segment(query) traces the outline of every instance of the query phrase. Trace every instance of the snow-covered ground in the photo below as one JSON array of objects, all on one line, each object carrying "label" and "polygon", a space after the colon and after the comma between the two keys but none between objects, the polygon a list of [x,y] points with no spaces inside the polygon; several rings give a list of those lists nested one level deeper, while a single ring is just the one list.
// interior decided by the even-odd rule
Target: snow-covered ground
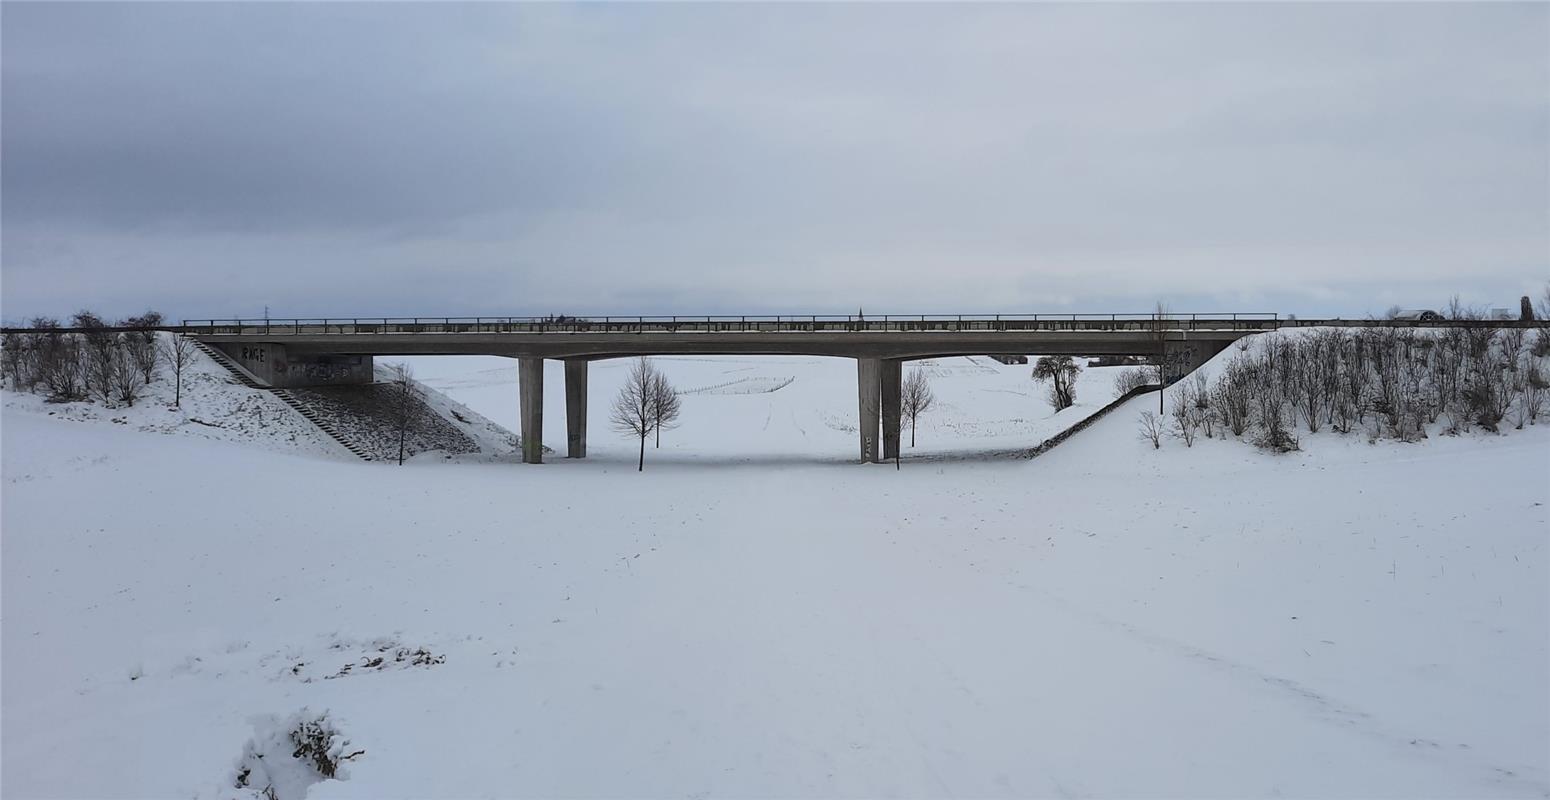
[{"label": "snow-covered ground", "polygon": [[[630,442],[607,430],[607,407],[625,364],[592,365],[590,459],[544,464],[413,462],[401,468],[136,430],[139,425],[62,421],[46,406],[6,394],[3,422],[3,717],[0,792],[9,797],[254,797],[232,783],[244,755],[284,759],[283,730],[301,709],[323,710],[357,751],[339,780],[276,782],[282,797],[1144,797],[1543,797],[1550,793],[1550,424],[1498,436],[1436,437],[1417,445],[1307,435],[1302,452],[1276,458],[1231,441],[1152,449],[1135,435],[1140,398],[1039,459],[855,465],[855,365],[834,359],[662,359],[679,388],[788,383],[770,392],[688,394],[682,423],[635,473]],[[923,421],[917,453],[1030,446],[1060,429],[1024,367],[952,358],[932,366],[940,408]],[[516,426],[515,368],[511,361],[416,358],[417,376],[497,423]],[[564,445],[563,380],[557,368],[546,375],[546,442]],[[1112,370],[1089,370],[1077,398],[1094,409],[1112,398]]]}]

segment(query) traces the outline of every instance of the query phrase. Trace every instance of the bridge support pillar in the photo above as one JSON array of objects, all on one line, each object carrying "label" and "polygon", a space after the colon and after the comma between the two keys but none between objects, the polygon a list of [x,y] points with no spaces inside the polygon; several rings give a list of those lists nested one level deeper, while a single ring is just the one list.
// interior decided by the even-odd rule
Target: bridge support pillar
[{"label": "bridge support pillar", "polygon": [[879,427],[881,403],[880,399],[882,360],[875,358],[858,358],[859,440],[861,463],[876,463],[879,459]]},{"label": "bridge support pillar", "polygon": [[586,458],[588,361],[581,359],[566,359],[564,363],[567,433],[567,457],[572,458]]},{"label": "bridge support pillar", "polygon": [[901,417],[902,373],[902,361],[897,359],[884,359],[880,365],[880,387],[883,458],[885,462],[899,457]]},{"label": "bridge support pillar", "polygon": [[543,359],[539,357],[519,357],[519,388],[523,463],[542,464],[543,388]]}]

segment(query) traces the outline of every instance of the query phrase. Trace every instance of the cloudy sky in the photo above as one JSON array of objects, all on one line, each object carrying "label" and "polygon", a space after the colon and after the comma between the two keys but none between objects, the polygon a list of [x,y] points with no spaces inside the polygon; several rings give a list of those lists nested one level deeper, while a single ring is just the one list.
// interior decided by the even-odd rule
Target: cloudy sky
[{"label": "cloudy sky", "polygon": [[1134,311],[1163,299],[1179,310],[1273,310],[1309,316],[1464,300],[1505,306],[1550,281],[1550,4],[976,5],[23,4],[4,3],[0,119],[0,288],[6,320],[91,306],[116,315],[153,305],[175,317],[297,315],[636,313]]}]

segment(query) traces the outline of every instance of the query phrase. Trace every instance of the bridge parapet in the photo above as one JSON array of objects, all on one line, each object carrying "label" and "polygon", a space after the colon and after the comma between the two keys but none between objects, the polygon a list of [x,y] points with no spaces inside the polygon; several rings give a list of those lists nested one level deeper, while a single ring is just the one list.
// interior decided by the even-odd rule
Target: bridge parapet
[{"label": "bridge parapet", "polygon": [[314,335],[473,333],[616,333],[847,332],[1049,331],[1239,330],[1244,331],[1271,330],[1283,322],[1274,312],[1151,315],[1139,314],[921,315],[677,316],[507,317],[467,317],[231,319],[184,319],[183,330],[200,335]]}]

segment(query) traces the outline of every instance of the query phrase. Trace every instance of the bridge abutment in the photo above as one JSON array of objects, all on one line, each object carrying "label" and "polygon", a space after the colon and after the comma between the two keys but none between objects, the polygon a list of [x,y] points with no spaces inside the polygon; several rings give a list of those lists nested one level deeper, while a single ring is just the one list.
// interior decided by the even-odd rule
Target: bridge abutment
[{"label": "bridge abutment", "polygon": [[519,391],[523,463],[542,464],[543,388],[543,357],[520,357],[518,361],[519,375]]},{"label": "bridge abutment", "polygon": [[1217,341],[1184,340],[1167,342],[1167,379],[1170,384],[1190,374],[1223,351],[1230,343]]},{"label": "bridge abutment", "polygon": [[374,359],[372,355],[354,354],[298,353],[281,342],[247,342],[243,343],[216,343],[212,344],[252,375],[272,388],[286,388],[333,385],[368,384],[374,382]]},{"label": "bridge abutment", "polygon": [[586,458],[588,361],[584,359],[565,359],[564,363],[567,433],[567,457],[572,458]]}]

